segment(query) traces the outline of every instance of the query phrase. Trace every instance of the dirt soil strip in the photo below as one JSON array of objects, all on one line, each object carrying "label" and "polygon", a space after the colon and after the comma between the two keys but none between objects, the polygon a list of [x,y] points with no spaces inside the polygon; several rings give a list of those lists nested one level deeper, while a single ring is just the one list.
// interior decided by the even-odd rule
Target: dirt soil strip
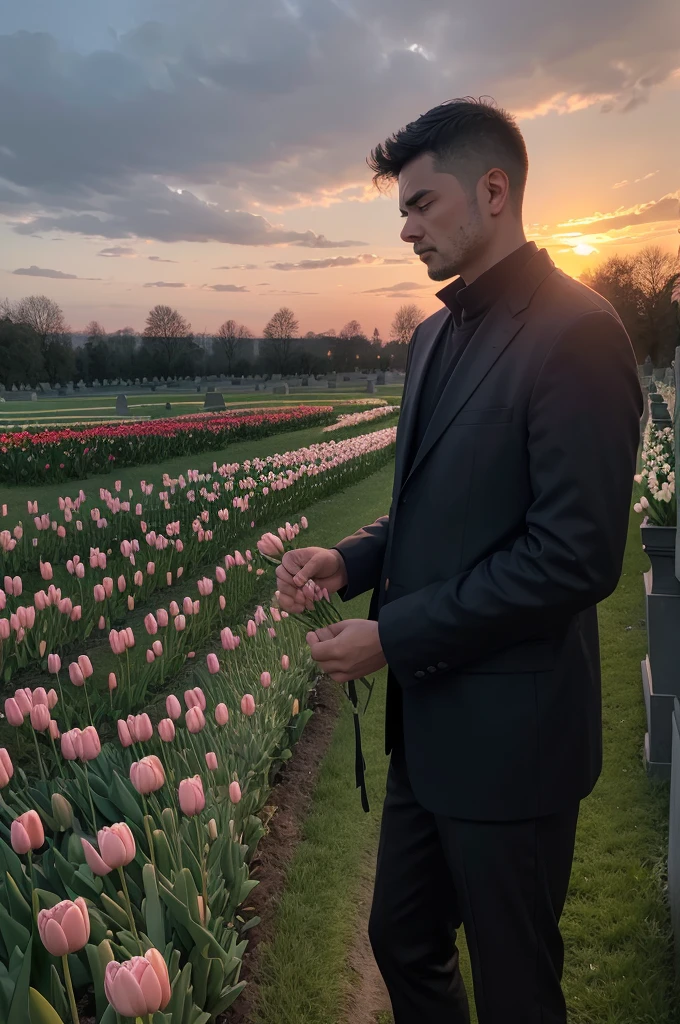
[{"label": "dirt soil strip", "polygon": [[324,678],[310,695],[309,704],[315,712],[294,749],[293,756],[281,769],[265,810],[265,816],[273,811],[267,826],[267,833],[260,842],[251,865],[251,876],[259,882],[252,894],[251,903],[262,922],[248,931],[249,943],[244,957],[241,978],[249,983],[222,1020],[227,1024],[250,1024],[257,1005],[258,955],[260,942],[271,940],[275,915],[280,896],[285,887],[287,873],[302,833],[302,828],[311,804],[318,776],[324,756],[330,745],[343,698],[341,687]]},{"label": "dirt soil strip", "polygon": [[348,998],[344,1019],[349,1024],[376,1024],[377,1021],[392,1020],[389,995],[375,961],[368,936],[368,922],[370,913],[375,872],[375,851],[362,865],[361,883],[357,898],[357,925],[355,935],[355,943],[348,956],[348,966],[352,974],[354,983]]}]

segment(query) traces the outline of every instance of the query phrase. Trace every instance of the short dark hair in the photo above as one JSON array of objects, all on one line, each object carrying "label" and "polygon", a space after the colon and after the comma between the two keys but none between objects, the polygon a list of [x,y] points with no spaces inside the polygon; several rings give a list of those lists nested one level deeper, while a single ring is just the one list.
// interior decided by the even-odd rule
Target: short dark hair
[{"label": "short dark hair", "polygon": [[467,189],[472,190],[481,176],[496,165],[507,173],[515,207],[521,207],[528,171],[528,159],[524,139],[512,115],[489,100],[466,97],[444,102],[408,124],[372,150],[367,162],[374,174],[373,182],[379,189],[397,179],[404,166],[416,157],[426,153],[434,155],[436,169],[454,174]]}]

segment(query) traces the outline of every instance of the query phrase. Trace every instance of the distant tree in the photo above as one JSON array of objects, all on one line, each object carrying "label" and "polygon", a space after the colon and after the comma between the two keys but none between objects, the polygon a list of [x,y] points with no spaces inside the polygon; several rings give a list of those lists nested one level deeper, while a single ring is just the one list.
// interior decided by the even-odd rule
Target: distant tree
[{"label": "distant tree", "polygon": [[425,313],[414,302],[400,306],[396,313],[391,328],[392,337],[404,345],[409,342],[416,328],[425,318]]},{"label": "distant tree", "polygon": [[26,324],[14,323],[7,317],[0,319],[0,383],[9,390],[15,384],[28,383],[34,385],[41,379],[44,371],[40,339],[33,329]]},{"label": "distant tree", "polygon": [[304,336],[305,339],[313,339],[317,337],[317,334],[313,331],[308,331]]},{"label": "distant tree", "polygon": [[373,343],[380,345],[382,342],[380,333],[378,328],[376,326],[373,333],[372,338]]},{"label": "distant tree", "polygon": [[357,337],[364,337],[363,331],[360,323],[356,320],[351,320],[343,326],[339,333],[339,338],[349,339]]},{"label": "distant tree", "polygon": [[614,307],[621,319],[633,343],[638,363],[643,363],[647,353],[646,345],[641,336],[640,303],[640,296],[636,280],[636,261],[634,256],[623,256],[615,255],[580,275],[580,280],[608,300]]},{"label": "distant tree", "polygon": [[276,372],[286,373],[289,367],[293,343],[293,339],[297,337],[299,324],[292,310],[287,307],[281,307],[272,317],[264,328],[263,335],[268,341],[268,348],[273,364],[277,367]]},{"label": "distant tree", "polygon": [[671,296],[678,271],[678,261],[675,255],[663,250],[658,246],[649,246],[642,249],[635,258],[635,278],[640,297],[639,306],[643,332],[647,342],[647,349],[655,366],[667,366],[673,360],[675,349],[679,342],[676,316],[672,306]]},{"label": "distant tree", "polygon": [[70,329],[65,320],[63,312],[58,303],[44,295],[31,295],[14,302],[4,301],[3,306],[6,313],[14,323],[22,323],[31,327],[40,339],[43,349],[50,340],[70,334]]},{"label": "distant tree", "polygon": [[143,335],[160,361],[159,369],[162,375],[170,375],[184,368],[182,364],[188,364],[195,349],[190,323],[176,310],[168,306],[158,304],[148,314]]},{"label": "distant tree", "polygon": [[97,342],[106,338],[106,332],[103,326],[97,320],[92,320],[84,327],[84,332],[87,336],[89,341]]},{"label": "distant tree", "polygon": [[245,325],[239,324],[233,319],[229,319],[221,324],[213,338],[213,352],[216,356],[221,357],[227,375],[232,375],[236,372],[236,368],[241,360],[242,341],[253,337],[252,333]]}]

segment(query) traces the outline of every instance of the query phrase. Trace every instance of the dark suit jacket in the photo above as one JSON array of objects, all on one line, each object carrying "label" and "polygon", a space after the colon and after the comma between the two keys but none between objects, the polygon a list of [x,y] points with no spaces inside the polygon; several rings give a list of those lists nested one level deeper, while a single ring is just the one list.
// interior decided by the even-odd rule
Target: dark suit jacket
[{"label": "dark suit jacket", "polygon": [[602,757],[599,646],[596,604],[614,591],[622,571],[643,401],[631,343],[613,307],[600,295],[556,269],[545,250],[539,250],[522,271],[518,288],[492,308],[471,341],[443,393],[410,468],[405,463],[424,371],[437,335],[450,313],[445,308],[425,320],[412,335],[398,436],[391,513],[337,544],[349,573],[344,600],[374,588],[369,617],[378,620],[380,639],[389,665],[386,732],[388,753],[402,732],[410,783],[421,804],[435,813],[476,820],[516,820],[555,813],[590,793],[599,775]]}]

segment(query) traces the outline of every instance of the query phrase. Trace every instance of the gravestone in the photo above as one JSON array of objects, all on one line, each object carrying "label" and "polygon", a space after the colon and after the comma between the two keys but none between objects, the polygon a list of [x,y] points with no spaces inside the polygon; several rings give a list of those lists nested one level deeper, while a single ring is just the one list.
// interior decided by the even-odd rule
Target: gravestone
[{"label": "gravestone", "polygon": [[282,378],[282,374],[278,373],[272,374],[272,378],[271,376],[272,381],[280,381]]},{"label": "gravestone", "polygon": [[258,392],[261,390],[261,386],[259,382],[256,382],[255,385],[255,391]]},{"label": "gravestone", "polygon": [[369,379],[366,383],[366,392],[369,394],[376,394],[376,386],[375,381]]},{"label": "gravestone", "polygon": [[37,394],[36,392],[32,392],[31,395],[31,401],[37,401]]},{"label": "gravestone", "polygon": [[386,382],[386,377],[385,373],[381,371],[377,374],[376,383],[378,385],[384,385]]},{"label": "gravestone", "polygon": [[648,353],[643,365],[644,369],[644,376],[653,376],[653,363]]},{"label": "gravestone", "polygon": [[226,409],[222,392],[217,392],[213,389],[206,392],[203,410],[208,411],[212,411]]},{"label": "gravestone", "polygon": [[108,385],[109,387],[109,383],[108,379],[104,378],[103,381],[103,386],[107,387]]},{"label": "gravestone", "polygon": [[327,382],[327,387],[330,389],[335,389],[337,388],[337,384],[335,380],[332,380]]},{"label": "gravestone", "polygon": [[38,386],[41,391],[45,393],[52,390],[51,386],[49,383],[45,382],[39,382]]},{"label": "gravestone", "polygon": [[208,386],[206,389],[206,393],[208,394],[216,392],[215,391],[215,387],[213,384],[212,386]]},{"label": "gravestone", "polygon": [[660,367],[662,368],[654,368],[653,372],[653,376],[656,381],[663,381],[665,377],[666,373],[666,368]]},{"label": "gravestone", "polygon": [[310,386],[309,385],[309,377],[303,377],[301,380],[301,386],[306,387]]},{"label": "gravestone", "polygon": [[275,385],[273,389],[273,394],[283,394],[287,395],[291,392],[289,386],[287,382],[282,382]]},{"label": "gravestone", "polygon": [[14,392],[18,392],[19,389],[18,388],[16,384],[13,384],[11,390]]},{"label": "gravestone", "polygon": [[170,402],[166,402],[165,407],[166,411],[170,411],[172,407]]},{"label": "gravestone", "polygon": [[124,394],[118,394],[116,401],[116,405],[115,409],[116,415],[123,415],[127,416],[129,412],[127,400],[127,396]]},{"label": "gravestone", "polygon": [[343,381],[345,382],[349,382],[351,380],[351,376],[347,375],[344,375],[343,377]]},{"label": "gravestone", "polygon": [[653,423],[662,427],[671,425],[671,417],[668,407],[660,394],[656,391],[649,394],[650,410],[650,415]]}]

